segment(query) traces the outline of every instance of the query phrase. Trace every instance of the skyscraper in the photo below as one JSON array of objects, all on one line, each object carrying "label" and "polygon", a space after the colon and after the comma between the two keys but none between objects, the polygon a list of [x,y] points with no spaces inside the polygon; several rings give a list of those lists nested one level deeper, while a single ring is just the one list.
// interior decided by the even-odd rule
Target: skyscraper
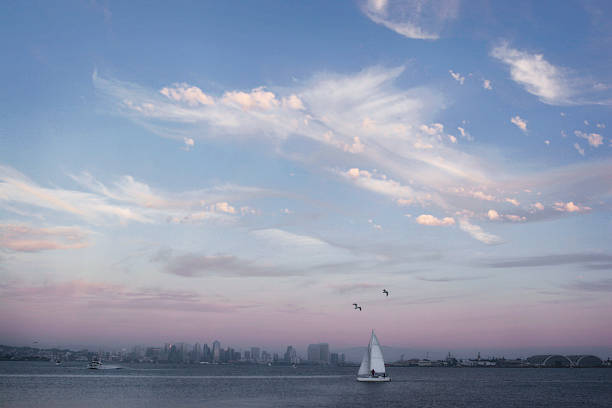
[{"label": "skyscraper", "polygon": [[216,339],[213,343],[212,354],[212,358],[213,362],[217,363],[220,361],[220,357],[221,345],[219,341],[217,340]]},{"label": "skyscraper", "polygon": [[251,359],[256,362],[260,361],[260,348],[258,347],[251,347]]},{"label": "skyscraper", "polygon": [[325,364],[329,363],[329,343],[320,343],[318,344],[310,344],[307,351],[308,357],[308,361],[316,363],[321,363]]}]

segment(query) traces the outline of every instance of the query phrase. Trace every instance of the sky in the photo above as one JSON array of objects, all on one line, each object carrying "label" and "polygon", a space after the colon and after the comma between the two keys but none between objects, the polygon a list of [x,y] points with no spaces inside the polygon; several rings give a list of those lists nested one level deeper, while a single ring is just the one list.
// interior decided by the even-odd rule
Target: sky
[{"label": "sky", "polygon": [[76,1],[50,2],[4,1],[0,15],[3,87],[0,98],[0,342],[7,344],[158,344],[175,341],[211,343],[215,338],[234,347],[304,345],[325,340],[334,348],[366,345],[373,327],[384,346],[442,349],[475,347],[536,349],[559,348],[583,352],[612,345],[612,252],[610,248],[612,220],[612,5],[606,1],[493,1],[429,0],[202,2]]}]

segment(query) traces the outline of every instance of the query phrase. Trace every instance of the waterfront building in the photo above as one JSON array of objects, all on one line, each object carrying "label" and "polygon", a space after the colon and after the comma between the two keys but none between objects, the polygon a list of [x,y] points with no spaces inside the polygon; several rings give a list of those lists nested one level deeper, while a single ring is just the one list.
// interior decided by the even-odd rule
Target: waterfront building
[{"label": "waterfront building", "polygon": [[307,351],[307,360],[314,363],[325,364],[329,363],[329,343],[319,343],[317,344],[309,344]]},{"label": "waterfront building", "polygon": [[216,363],[220,362],[221,347],[221,343],[217,340],[216,339],[213,343],[212,354],[212,362]]},{"label": "waterfront building", "polygon": [[256,362],[260,361],[260,348],[258,347],[251,347],[251,357],[252,361]]}]

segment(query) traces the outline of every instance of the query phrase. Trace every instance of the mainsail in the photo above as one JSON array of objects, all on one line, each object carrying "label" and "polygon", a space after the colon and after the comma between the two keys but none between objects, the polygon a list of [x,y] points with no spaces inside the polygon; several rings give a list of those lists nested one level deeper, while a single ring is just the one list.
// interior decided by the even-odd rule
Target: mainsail
[{"label": "mainsail", "polygon": [[376,374],[385,374],[385,369],[384,360],[380,344],[373,330],[372,332],[371,338],[366,351],[364,354],[358,373],[358,376],[363,376],[370,375],[372,370],[374,370]]}]

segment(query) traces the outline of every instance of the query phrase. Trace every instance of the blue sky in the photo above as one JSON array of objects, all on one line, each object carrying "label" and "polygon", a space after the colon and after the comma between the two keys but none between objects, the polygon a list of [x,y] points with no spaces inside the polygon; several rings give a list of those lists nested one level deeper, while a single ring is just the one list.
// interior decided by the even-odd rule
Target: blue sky
[{"label": "blue sky", "polygon": [[[612,104],[611,6],[605,2],[492,2],[375,0],[351,2],[179,2],[175,4],[88,1],[4,3],[0,27],[4,85],[0,106],[0,318],[3,342],[93,343],[221,340],[241,347],[253,344],[305,344],[316,340],[350,346],[373,326],[387,344],[416,347],[598,347],[607,345],[612,334],[605,320],[610,309],[612,152],[610,111]],[[353,301],[365,305],[362,314],[351,310]],[[81,330],[89,323],[100,329]],[[383,299],[382,287],[392,294]]]}]

